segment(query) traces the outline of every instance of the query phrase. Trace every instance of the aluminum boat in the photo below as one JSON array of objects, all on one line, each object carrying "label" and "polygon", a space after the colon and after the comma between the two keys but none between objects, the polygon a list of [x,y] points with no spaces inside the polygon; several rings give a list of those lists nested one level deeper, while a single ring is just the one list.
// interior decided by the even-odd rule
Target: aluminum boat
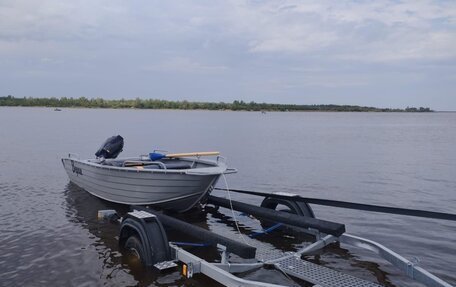
[{"label": "aluminum boat", "polygon": [[72,153],[62,159],[63,165],[71,181],[93,195],[108,201],[122,204],[135,205],[153,205],[162,208],[182,212],[189,210],[206,197],[222,174],[236,173],[236,169],[228,168],[223,157],[219,156],[214,160],[201,159],[200,155],[206,153],[189,153],[194,157],[181,157],[175,158],[165,156],[159,160],[153,160],[148,156],[143,156],[132,158],[117,159],[101,157],[93,159],[80,159]]}]

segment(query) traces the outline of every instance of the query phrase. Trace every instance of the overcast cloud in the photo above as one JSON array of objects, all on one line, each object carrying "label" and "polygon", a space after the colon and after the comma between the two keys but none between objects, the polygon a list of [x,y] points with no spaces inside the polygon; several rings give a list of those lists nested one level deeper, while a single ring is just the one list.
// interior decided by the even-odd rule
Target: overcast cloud
[{"label": "overcast cloud", "polygon": [[40,1],[0,1],[0,96],[11,95],[18,97],[52,97],[155,98],[172,100],[221,101],[230,102],[237,99],[246,101],[307,104],[349,104],[388,107],[426,106],[439,110],[456,110],[456,1],[176,1]]}]

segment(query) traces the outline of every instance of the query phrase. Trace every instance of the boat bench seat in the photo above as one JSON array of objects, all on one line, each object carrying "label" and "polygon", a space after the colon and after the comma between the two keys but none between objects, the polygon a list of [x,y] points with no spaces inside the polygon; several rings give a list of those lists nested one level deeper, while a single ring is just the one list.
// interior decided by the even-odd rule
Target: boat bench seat
[{"label": "boat bench seat", "polygon": [[122,167],[123,166],[124,160],[112,160],[108,161],[105,161],[101,163],[103,165],[119,167]]},{"label": "boat bench seat", "polygon": [[[191,164],[183,162],[163,162],[163,163],[166,167],[166,169],[189,169],[191,168]],[[162,167],[158,165],[147,165],[143,167],[146,169],[162,169]]]},{"label": "boat bench seat", "polygon": [[[187,162],[170,160],[164,160],[159,162],[166,166],[166,169],[189,169],[191,168],[191,164]],[[119,167],[124,167],[125,160],[110,160],[102,163],[103,165]],[[149,164],[146,162],[143,167],[146,169],[163,169],[162,165],[156,164]]]}]

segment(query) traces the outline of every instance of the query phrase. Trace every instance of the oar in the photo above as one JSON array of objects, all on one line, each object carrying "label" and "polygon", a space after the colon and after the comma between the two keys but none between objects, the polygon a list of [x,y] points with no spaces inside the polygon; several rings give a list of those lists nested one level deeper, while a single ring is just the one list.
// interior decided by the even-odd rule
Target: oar
[{"label": "oar", "polygon": [[156,153],[154,152],[149,154],[149,157],[152,161],[157,160],[164,158],[173,158],[186,157],[190,157],[197,156],[195,157],[208,156],[213,156],[218,155],[221,153],[219,152],[198,152],[184,153],[166,154]]}]

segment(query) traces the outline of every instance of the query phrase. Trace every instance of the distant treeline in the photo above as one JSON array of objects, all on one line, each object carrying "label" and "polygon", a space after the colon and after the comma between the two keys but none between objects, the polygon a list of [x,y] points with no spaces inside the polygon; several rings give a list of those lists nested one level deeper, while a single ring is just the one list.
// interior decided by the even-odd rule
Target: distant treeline
[{"label": "distant treeline", "polygon": [[54,97],[50,98],[16,98],[10,95],[6,97],[0,97],[0,106],[16,106],[39,107],[71,107],[94,108],[114,108],[157,109],[208,110],[256,111],[326,111],[369,112],[433,112],[428,108],[419,107],[421,108],[408,107],[405,109],[398,109],[367,107],[348,105],[307,105],[277,104],[238,101],[236,100],[231,103],[217,102],[200,102],[178,101],[172,101],[153,99],[132,99],[106,100],[101,98],[89,99],[84,97],[76,98],[69,98],[65,97],[57,98]]}]

